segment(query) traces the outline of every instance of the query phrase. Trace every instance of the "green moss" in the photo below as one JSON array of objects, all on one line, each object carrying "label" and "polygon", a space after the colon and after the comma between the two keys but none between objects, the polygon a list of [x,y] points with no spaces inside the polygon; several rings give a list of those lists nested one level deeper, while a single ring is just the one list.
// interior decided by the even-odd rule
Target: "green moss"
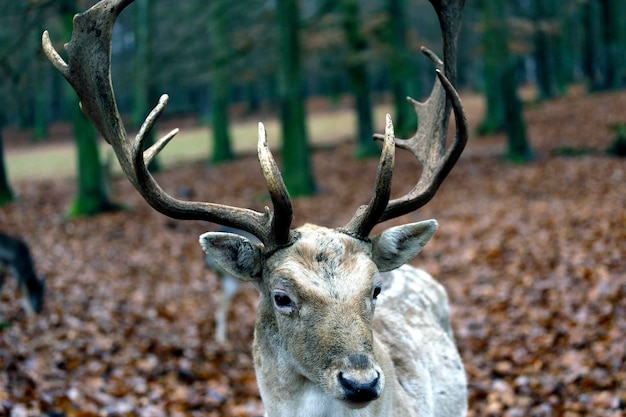
[{"label": "green moss", "polygon": [[13,201],[14,200],[14,196],[11,190],[7,190],[3,191],[0,191],[0,207],[5,205]]}]

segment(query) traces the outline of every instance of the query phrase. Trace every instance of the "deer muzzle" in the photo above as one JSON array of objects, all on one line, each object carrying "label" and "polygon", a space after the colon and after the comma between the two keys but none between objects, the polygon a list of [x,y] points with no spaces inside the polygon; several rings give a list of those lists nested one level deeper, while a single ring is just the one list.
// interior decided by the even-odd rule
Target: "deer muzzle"
[{"label": "deer muzzle", "polygon": [[338,370],[336,376],[339,388],[342,390],[345,401],[353,408],[359,408],[378,398],[382,391],[384,383],[384,378],[380,369],[370,359],[367,355],[361,354],[353,354],[348,356],[346,365],[342,369]]}]

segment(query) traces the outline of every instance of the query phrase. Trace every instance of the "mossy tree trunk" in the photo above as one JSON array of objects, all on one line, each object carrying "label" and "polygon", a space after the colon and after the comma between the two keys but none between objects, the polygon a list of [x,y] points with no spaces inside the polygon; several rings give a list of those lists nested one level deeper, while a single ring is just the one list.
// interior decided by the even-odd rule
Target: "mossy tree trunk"
[{"label": "mossy tree trunk", "polygon": [[483,76],[484,92],[486,100],[486,113],[478,129],[480,134],[487,135],[502,131],[505,127],[505,108],[504,97],[501,90],[501,82],[505,64],[509,59],[506,23],[504,19],[504,8],[500,1],[494,0],[481,0],[481,6],[483,29],[482,37],[483,55]]},{"label": "mossy tree trunk", "polygon": [[534,153],[531,148],[527,137],[526,124],[523,114],[523,106],[517,91],[516,73],[516,66],[510,61],[502,74],[502,80],[501,85],[503,97],[505,104],[505,131],[507,135],[507,151],[506,158],[512,162],[523,163],[530,161],[534,158]]},{"label": "mossy tree trunk", "polygon": [[231,46],[230,25],[228,18],[228,8],[230,4],[228,0],[213,0],[209,6],[212,29],[210,35],[213,57],[211,76],[212,114],[211,113],[213,136],[213,150],[210,162],[219,163],[234,160],[234,154],[232,150],[229,128],[230,84],[230,59],[232,52]]},{"label": "mossy tree trunk", "polygon": [[104,174],[100,160],[97,136],[97,132],[91,123],[84,115],[76,103],[73,120],[73,126],[77,152],[77,184],[78,188],[76,197],[69,211],[69,217],[90,216],[117,209],[119,207],[109,200]]},{"label": "mossy tree trunk", "polygon": [[[132,121],[137,130],[141,125],[158,100],[153,79],[155,73],[154,69],[152,47],[152,0],[137,0],[135,3],[135,38],[136,44],[134,67],[134,81]],[[155,143],[157,132],[156,125],[148,134],[146,139],[145,146],[148,147]],[[158,155],[149,163],[149,168],[152,172],[156,172],[160,170],[160,165]]]},{"label": "mossy tree trunk", "polygon": [[622,88],[626,83],[626,2],[623,0],[602,0],[603,33],[606,55],[605,76],[602,88],[608,90]]},{"label": "mossy tree trunk", "polygon": [[517,91],[516,66],[509,51],[508,41],[509,37],[504,6],[500,0],[482,0],[481,4],[482,10],[484,31],[483,36],[485,77],[487,101],[487,113],[481,127],[482,134],[489,134],[498,131],[505,131],[508,139],[507,159],[517,162],[525,162],[533,158],[533,153],[528,142],[522,104]]},{"label": "mossy tree trunk", "polygon": [[534,32],[535,60],[537,67],[537,81],[540,99],[547,99],[559,96],[565,93],[565,84],[563,66],[566,64],[561,52],[565,34],[565,28],[559,24],[565,20],[558,20],[558,7],[554,0],[535,0],[534,7],[534,19],[535,27]]},{"label": "mossy tree trunk", "polygon": [[9,183],[8,177],[4,160],[4,153],[3,144],[2,129],[3,125],[2,120],[2,114],[0,114],[0,207],[14,200],[14,195]]},{"label": "mossy tree trunk", "polygon": [[593,1],[584,2],[580,5],[583,18],[584,41],[582,51],[582,68],[590,88],[593,89],[599,87],[603,76],[602,72],[601,57],[602,43],[601,18],[601,8],[599,2]]},{"label": "mossy tree trunk", "polygon": [[306,122],[304,88],[302,73],[299,32],[300,22],[298,0],[277,0],[277,14],[279,61],[278,73],[282,135],[283,174],[286,186],[292,196],[301,196],[313,194],[316,190],[316,186],[311,165]]},{"label": "mossy tree trunk", "polygon": [[582,68],[588,81],[590,89],[596,91],[620,88],[626,85],[626,3],[622,0],[597,0],[580,3],[584,31],[583,62]]},{"label": "mossy tree trunk", "polygon": [[38,59],[36,64],[37,74],[38,75],[37,80],[38,85],[35,94],[35,120],[34,139],[37,141],[44,140],[48,135],[48,112],[50,107],[49,93],[50,87],[48,84],[48,78],[50,67],[43,59]]},{"label": "mossy tree trunk", "polygon": [[412,106],[407,103],[406,97],[410,96],[419,100],[421,93],[418,80],[418,70],[412,52],[409,47],[407,37],[407,25],[406,20],[409,14],[406,7],[406,0],[389,0],[388,5],[390,17],[389,24],[389,44],[391,48],[390,69],[393,107],[395,115],[394,120],[394,130],[397,137],[410,137],[415,133],[418,121]]},{"label": "mossy tree trunk", "polygon": [[369,78],[368,74],[366,54],[367,50],[367,42],[360,29],[359,18],[359,6],[357,0],[341,0],[344,33],[349,49],[346,65],[351,82],[357,117],[357,136],[355,156],[359,159],[380,155],[379,146],[374,142],[373,137],[374,130]]},{"label": "mossy tree trunk", "polygon": [[[72,106],[73,129],[76,143],[78,172],[77,173],[77,194],[68,214],[70,217],[83,216],[90,216],[115,209],[119,207],[110,201],[105,184],[102,166],[100,160],[96,130],[79,108],[77,97]],[[62,13],[63,31],[63,39],[70,39],[72,31],[72,23],[77,7],[75,0],[65,0],[58,4]],[[66,90],[68,95],[76,97],[74,92],[68,84]]]}]

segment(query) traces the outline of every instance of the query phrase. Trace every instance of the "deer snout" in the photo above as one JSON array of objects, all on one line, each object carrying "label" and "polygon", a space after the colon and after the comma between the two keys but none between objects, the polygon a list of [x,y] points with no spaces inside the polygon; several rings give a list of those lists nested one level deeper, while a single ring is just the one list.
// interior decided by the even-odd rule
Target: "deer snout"
[{"label": "deer snout", "polygon": [[364,403],[372,401],[378,398],[380,394],[380,375],[377,371],[375,377],[368,380],[362,381],[353,378],[348,374],[341,372],[338,375],[339,383],[343,390],[347,401],[354,403]]},{"label": "deer snout", "polygon": [[378,398],[382,391],[382,382],[381,373],[373,363],[364,355],[351,355],[349,361],[352,366],[337,373],[337,379],[342,390],[346,400],[352,403],[363,404],[374,400]]}]

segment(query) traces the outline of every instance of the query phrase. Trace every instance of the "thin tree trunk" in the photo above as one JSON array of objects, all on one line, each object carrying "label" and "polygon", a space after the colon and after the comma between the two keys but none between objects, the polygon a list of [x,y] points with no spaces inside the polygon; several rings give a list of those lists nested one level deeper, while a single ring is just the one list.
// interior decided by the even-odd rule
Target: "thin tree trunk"
[{"label": "thin tree trunk", "polygon": [[37,83],[39,84],[35,94],[35,122],[34,139],[37,141],[45,139],[48,135],[48,118],[49,102],[48,95],[49,91],[48,78],[48,74],[49,66],[45,65],[44,60],[39,60],[36,65],[38,76]]},{"label": "thin tree trunk", "polygon": [[3,145],[2,126],[3,128],[2,117],[3,117],[0,113],[0,207],[14,200],[14,195],[10,186],[4,160],[4,152]]},{"label": "thin tree trunk", "polygon": [[557,95],[554,79],[556,75],[554,68],[557,57],[554,52],[553,38],[550,33],[554,30],[552,26],[549,1],[545,0],[535,0],[534,9],[534,32],[535,56],[537,80],[540,99],[548,99]]}]

